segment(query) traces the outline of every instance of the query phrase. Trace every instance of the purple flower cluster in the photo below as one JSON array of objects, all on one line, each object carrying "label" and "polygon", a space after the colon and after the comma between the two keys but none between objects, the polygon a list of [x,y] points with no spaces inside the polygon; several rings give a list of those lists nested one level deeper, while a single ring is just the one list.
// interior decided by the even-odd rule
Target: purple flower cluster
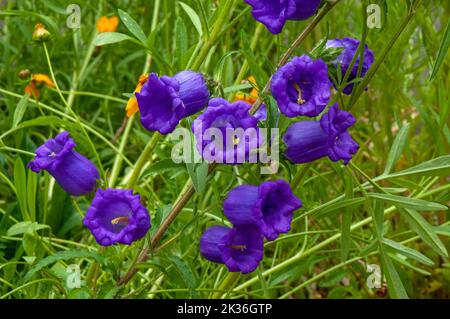
[{"label": "purple flower cluster", "polygon": [[[346,74],[350,66],[352,60],[357,52],[358,46],[360,45],[360,41],[356,39],[345,37],[347,38],[340,39],[328,40],[326,44],[326,48],[343,48],[343,50],[339,56],[332,62],[336,68],[339,64],[341,70],[342,76]],[[374,54],[368,47],[366,43],[364,47],[363,59],[361,67],[361,72],[360,76],[364,77],[367,72],[374,61]],[[349,83],[357,78],[358,70],[360,66],[360,55],[358,55],[353,66],[350,71],[348,79]],[[352,93],[353,88],[354,84],[350,83],[343,89],[343,93],[348,95]]]},{"label": "purple flower cluster", "polygon": [[352,114],[345,111],[339,110],[337,104],[331,106],[328,112],[322,115],[321,119],[316,121],[303,121],[297,122],[289,126],[283,137],[283,140],[287,147],[284,154],[292,163],[304,163],[313,161],[322,157],[327,156],[333,161],[343,160],[345,165],[349,162],[354,154],[358,151],[359,145],[355,142],[347,131],[356,121]]},{"label": "purple flower cluster", "polygon": [[141,123],[148,131],[158,131],[162,134],[169,134],[174,130],[182,118],[187,117],[198,112],[207,105],[210,95],[206,82],[201,74],[189,70],[183,71],[171,77],[163,75],[159,78],[155,73],[150,74],[148,81],[144,84],[139,92],[135,93],[141,115]]},{"label": "purple flower cluster", "polygon": [[205,231],[200,241],[200,251],[207,260],[225,264],[230,272],[240,272],[244,274],[252,272],[256,269],[264,254],[264,237],[269,240],[275,240],[282,233],[287,233],[290,229],[291,222],[293,217],[293,212],[301,207],[302,203],[293,193],[288,183],[282,180],[264,182],[258,186],[248,185],[241,185],[231,190],[223,204],[225,215],[233,225],[232,229],[225,226],[212,226]]},{"label": "purple flower cluster", "polygon": [[[109,188],[105,190],[99,188],[84,218],[83,223],[92,233],[99,244],[105,246],[121,243],[128,245],[146,235],[150,227],[150,217],[146,208],[141,204],[139,195],[133,195],[132,190],[113,189]],[[62,188],[68,193],[74,196],[86,195],[94,191],[99,177],[98,171],[94,164],[82,155],[73,150],[76,145],[69,132],[63,131],[54,138],[49,139],[35,150],[36,156],[27,166],[34,172],[45,170],[51,174]]]},{"label": "purple flower cluster", "polygon": [[252,6],[252,14],[255,19],[266,26],[266,27],[271,33],[276,34],[281,32],[287,20],[305,20],[315,14],[320,4],[320,0],[245,0],[246,3]]},{"label": "purple flower cluster", "polygon": [[[300,121],[290,125],[284,135],[283,140],[287,147],[284,154],[292,163],[306,163],[327,156],[333,161],[343,160],[346,165],[358,150],[359,146],[351,137],[348,130],[356,121],[352,114],[338,109],[337,103],[329,108],[328,112],[322,115],[321,120]],[[271,92],[281,112],[288,117],[306,116],[313,117],[320,115],[329,102],[331,83],[328,77],[328,67],[321,59],[313,60],[308,56],[304,55],[299,57],[295,57],[274,74],[271,81]]]}]

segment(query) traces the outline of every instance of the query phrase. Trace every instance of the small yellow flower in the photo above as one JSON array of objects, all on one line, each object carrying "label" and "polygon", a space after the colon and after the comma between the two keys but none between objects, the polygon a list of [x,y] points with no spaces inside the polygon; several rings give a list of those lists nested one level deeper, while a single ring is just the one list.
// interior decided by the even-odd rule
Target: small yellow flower
[{"label": "small yellow flower", "polygon": [[33,40],[36,41],[41,42],[50,39],[51,35],[51,33],[47,30],[43,24],[38,23],[38,24],[35,25],[35,28],[32,37]]},{"label": "small yellow flower", "polygon": [[125,109],[127,113],[127,116],[130,117],[139,111],[137,100],[134,93],[139,92],[144,84],[146,83],[148,79],[148,75],[146,74],[142,74],[144,75],[141,75],[138,81],[138,83],[133,93],[133,94],[128,101]]},{"label": "small yellow flower", "polygon": [[[259,91],[255,88],[254,87],[250,93],[250,94],[241,93],[237,93],[235,96],[235,101],[242,100],[240,101],[244,101],[250,104],[254,104],[257,100],[259,95],[258,92]],[[256,81],[254,77],[252,76],[251,75],[248,79],[248,83],[249,81],[252,85],[256,85]]]},{"label": "small yellow flower", "polygon": [[97,29],[99,33],[106,32],[114,32],[117,30],[119,23],[119,19],[116,15],[110,18],[103,16],[97,20]]},{"label": "small yellow flower", "polygon": [[33,74],[32,77],[32,81],[34,81],[38,84],[43,84],[48,87],[50,88],[54,88],[55,86],[55,85],[48,75],[39,73],[37,74]]}]

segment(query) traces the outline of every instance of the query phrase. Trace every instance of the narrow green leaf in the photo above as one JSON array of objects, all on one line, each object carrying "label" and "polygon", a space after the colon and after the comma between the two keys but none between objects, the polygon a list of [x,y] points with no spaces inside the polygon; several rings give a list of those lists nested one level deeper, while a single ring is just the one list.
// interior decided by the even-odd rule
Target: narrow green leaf
[{"label": "narrow green leaf", "polygon": [[30,96],[27,92],[20,100],[14,112],[12,128],[15,129],[22,119],[24,115],[28,104],[28,100]]},{"label": "narrow green leaf", "polygon": [[412,259],[429,266],[433,265],[434,263],[433,261],[421,253],[415,250],[392,240],[384,238],[383,240],[383,244],[390,249]]},{"label": "narrow green leaf", "polygon": [[26,174],[24,165],[20,157],[17,157],[14,167],[14,182],[16,189],[17,193],[17,197],[22,215],[23,221],[29,221],[30,217],[28,213],[27,204],[27,198],[26,193],[27,189],[26,184]]},{"label": "narrow green leaf", "polygon": [[55,253],[39,261],[35,266],[31,268],[25,276],[24,279],[25,282],[29,281],[32,277],[32,276],[45,267],[57,261],[63,260],[67,260],[77,258],[93,258],[97,262],[104,265],[104,257],[95,252],[72,250],[64,251]]},{"label": "narrow green leaf", "polygon": [[437,57],[433,67],[432,73],[430,77],[430,81],[432,81],[436,76],[441,66],[445,59],[448,52],[449,46],[450,48],[450,20],[449,20],[446,27],[445,33],[441,42]]},{"label": "narrow green leaf", "polygon": [[201,37],[203,33],[202,30],[202,26],[200,18],[196,12],[188,5],[182,2],[179,2],[179,3],[184,10],[186,12],[194,26],[199,34],[200,38]]},{"label": "narrow green leaf", "polygon": [[380,253],[381,263],[382,261],[383,270],[387,283],[389,293],[392,298],[401,299],[407,299],[408,297],[407,293],[395,267],[389,255],[385,251],[381,243],[380,243],[379,247]]},{"label": "narrow green leaf", "polygon": [[426,176],[445,176],[450,174],[450,155],[445,155],[447,156],[442,156],[425,162],[413,167],[395,173],[389,174],[389,177],[399,177],[415,175]]},{"label": "narrow green leaf", "polygon": [[25,221],[24,222],[20,222],[11,226],[8,230],[7,232],[7,236],[14,236],[23,234],[28,233],[32,233],[39,230],[47,228],[50,226],[46,225],[38,224],[37,222]]},{"label": "narrow green leaf", "polygon": [[368,193],[368,196],[373,198],[380,199],[384,201],[388,202],[401,207],[408,208],[421,211],[434,211],[447,210],[448,208],[447,206],[437,203],[414,198],[406,197],[395,195],[390,194],[372,193]]},{"label": "narrow green leaf", "polygon": [[435,252],[444,257],[448,257],[448,253],[446,248],[435,232],[433,228],[425,219],[422,215],[415,211],[410,209],[401,209],[402,215],[407,221],[413,230],[417,233],[424,242],[432,248]]},{"label": "narrow green leaf", "polygon": [[97,46],[101,46],[109,44],[117,43],[125,40],[129,40],[133,39],[129,36],[125,34],[114,32],[106,32],[98,34],[94,40],[94,44]]},{"label": "narrow green leaf", "polygon": [[36,221],[36,200],[37,178],[37,174],[30,170],[28,171],[27,186],[27,206],[31,221]]},{"label": "narrow green leaf", "polygon": [[186,286],[190,289],[193,290],[195,289],[197,285],[196,280],[194,273],[191,269],[187,263],[177,256],[173,255],[174,256],[169,256],[168,259],[170,260],[177,270],[177,271],[185,285]]},{"label": "narrow green leaf", "polygon": [[119,16],[121,20],[129,31],[144,45],[148,44],[147,43],[147,38],[145,34],[141,28],[135,20],[126,12],[120,9],[118,11]]},{"label": "narrow green leaf", "polygon": [[386,163],[384,174],[386,175],[390,173],[394,167],[395,164],[401,155],[406,144],[407,139],[410,125],[408,124],[404,125],[397,134],[389,153]]},{"label": "narrow green leaf", "polygon": [[316,215],[317,218],[322,218],[328,215],[333,212],[346,208],[355,207],[367,200],[363,197],[355,197],[357,198],[353,198],[341,200],[331,204],[318,211]]}]

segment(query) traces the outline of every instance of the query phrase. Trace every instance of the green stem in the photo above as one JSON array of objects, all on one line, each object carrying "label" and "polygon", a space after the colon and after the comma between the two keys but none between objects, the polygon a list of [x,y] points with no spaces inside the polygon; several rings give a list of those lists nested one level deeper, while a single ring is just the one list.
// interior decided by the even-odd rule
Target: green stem
[{"label": "green stem", "polygon": [[135,185],[141,173],[142,169],[147,162],[151,160],[151,153],[155,148],[156,147],[158,142],[162,136],[159,132],[154,132],[149,142],[141,154],[136,163],[130,178],[127,184],[127,188],[133,188]]},{"label": "green stem", "polygon": [[220,285],[217,289],[219,291],[214,292],[211,296],[212,299],[217,299],[221,298],[224,294],[223,291],[229,291],[231,287],[233,287],[235,283],[239,280],[240,276],[240,272],[229,272]]},{"label": "green stem", "polygon": [[196,59],[193,64],[192,68],[194,71],[198,70],[206,58],[211,48],[215,43],[218,39],[218,37],[227,17],[228,17],[230,13],[230,9],[236,0],[226,0],[226,2],[223,6],[215,23],[214,22],[214,27],[208,39],[200,51]]},{"label": "green stem", "polygon": [[82,124],[80,119],[76,113],[73,110],[64,97],[62,93],[56,80],[51,62],[47,47],[45,42],[42,42],[51,77],[52,77],[53,82],[58,93],[58,94],[69,112],[70,112],[82,131],[86,138],[96,158],[102,176],[106,181],[106,178],[102,163],[99,155],[95,147],[86,130]]},{"label": "green stem", "polygon": [[123,161],[122,157],[118,155],[122,154],[124,150],[127,143],[130,132],[135,118],[135,115],[133,115],[128,119],[121,142],[119,146],[119,152],[116,156],[111,173],[110,179],[109,182],[109,187],[113,188],[114,187],[118,177]]},{"label": "green stem", "polygon": [[411,20],[415,14],[417,9],[421,2],[421,0],[415,0],[411,6],[410,10],[404,19],[396,29],[397,31],[386,46],[379,55],[368,71],[363,79],[358,86],[356,90],[352,94],[348,108],[351,109],[365,90],[365,88],[372,79],[375,74],[379,68],[386,58],[392,48]]}]

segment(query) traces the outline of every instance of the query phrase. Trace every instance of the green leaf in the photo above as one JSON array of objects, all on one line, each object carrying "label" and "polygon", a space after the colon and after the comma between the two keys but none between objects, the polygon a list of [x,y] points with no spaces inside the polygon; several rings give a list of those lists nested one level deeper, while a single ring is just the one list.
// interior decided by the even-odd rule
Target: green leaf
[{"label": "green leaf", "polygon": [[132,39],[131,37],[125,34],[114,32],[106,32],[98,34],[94,40],[94,44],[97,46],[101,46],[109,44],[117,43],[123,41]]},{"label": "green leaf", "polygon": [[20,100],[14,112],[12,128],[15,129],[22,119],[26,110],[28,104],[28,100],[30,96],[27,92]]},{"label": "green leaf", "polygon": [[17,157],[14,167],[14,182],[16,189],[17,197],[22,215],[22,219],[25,221],[29,221],[30,217],[28,213],[27,204],[27,197],[26,193],[27,189],[26,184],[26,173],[24,165],[20,157]]},{"label": "green leaf", "polygon": [[142,175],[141,179],[144,179],[149,176],[152,175],[170,170],[177,169],[184,169],[184,164],[180,163],[176,163],[171,159],[164,159],[152,165],[147,169],[146,169]]},{"label": "green leaf", "polygon": [[189,174],[193,183],[193,185],[197,193],[199,193],[199,194],[203,192],[206,186],[208,171],[209,166],[207,162],[203,162],[199,164],[191,163],[186,163],[186,166]]},{"label": "green leaf", "polygon": [[36,221],[36,197],[37,181],[37,177],[38,175],[34,172],[30,170],[28,171],[27,186],[27,202],[28,212],[32,221]]},{"label": "green leaf", "polygon": [[447,156],[442,156],[425,162],[413,167],[394,173],[390,174],[389,177],[399,177],[415,175],[426,176],[445,176],[450,174],[450,155],[445,155]]},{"label": "green leaf", "polygon": [[44,116],[38,117],[34,119],[22,122],[18,127],[21,128],[36,126],[44,126],[57,125],[62,122],[62,120],[56,116],[50,115],[52,116]]},{"label": "green leaf", "polygon": [[188,5],[182,2],[179,2],[179,3],[184,10],[186,12],[194,26],[199,34],[200,38],[201,37],[203,33],[202,30],[202,26],[200,18],[194,10]]},{"label": "green leaf", "polygon": [[432,81],[436,76],[439,70],[447,55],[449,47],[450,47],[450,19],[447,24],[445,33],[441,42],[441,43],[436,60],[433,67],[432,73],[430,77],[430,81]]},{"label": "green leaf", "polygon": [[141,28],[135,20],[126,12],[120,9],[118,11],[119,16],[121,20],[129,31],[144,45],[148,44],[147,43],[147,38],[145,34]]},{"label": "green leaf", "polygon": [[77,258],[92,258],[100,264],[104,264],[105,259],[100,255],[96,252],[85,251],[73,250],[58,252],[39,261],[35,266],[31,268],[25,276],[24,279],[25,282],[29,281],[32,277],[35,274],[45,267],[57,261],[63,260],[67,260]]},{"label": "green leaf", "polygon": [[331,204],[318,211],[316,217],[318,218],[322,218],[330,214],[331,213],[344,208],[348,208],[357,206],[367,200],[363,197],[355,197],[357,198],[353,198],[341,200]]},{"label": "green leaf", "polygon": [[384,238],[383,240],[383,244],[390,249],[403,255],[426,265],[432,266],[434,263],[433,261],[421,253],[413,249],[396,242],[389,239]]},{"label": "green leaf", "polygon": [[435,232],[432,226],[417,212],[413,210],[407,209],[402,210],[404,217],[413,229],[425,243],[437,253],[442,256],[448,257],[447,249]]},{"label": "green leaf", "polygon": [[185,64],[186,53],[188,50],[188,38],[187,29],[185,24],[183,20],[179,17],[178,16],[175,25],[175,58],[177,59],[179,67],[182,68]]},{"label": "green leaf", "polygon": [[177,271],[177,272],[187,288],[188,287],[191,291],[195,289],[197,285],[195,276],[193,272],[187,263],[177,256],[173,255],[174,256],[169,256],[168,258],[172,263],[175,267]]},{"label": "green leaf", "polygon": [[403,299],[407,299],[408,296],[398,273],[388,254],[382,249],[380,244],[380,256],[383,268],[383,271],[386,278],[389,293],[392,298]]},{"label": "green leaf", "polygon": [[380,199],[386,202],[388,202],[400,207],[408,208],[421,211],[434,211],[447,210],[448,208],[447,206],[437,203],[414,198],[406,197],[395,195],[390,194],[374,193],[368,193],[368,196],[373,198]]},{"label": "green leaf", "polygon": [[39,224],[37,222],[25,221],[24,222],[20,222],[10,227],[7,232],[7,236],[15,236],[20,234],[31,233],[32,233],[39,230],[47,228],[51,228],[47,225]]},{"label": "green leaf", "polygon": [[406,144],[407,139],[410,125],[408,123],[401,128],[396,137],[394,141],[388,156],[386,163],[385,169],[383,174],[387,175],[391,172],[394,167],[395,164],[401,155]]}]

